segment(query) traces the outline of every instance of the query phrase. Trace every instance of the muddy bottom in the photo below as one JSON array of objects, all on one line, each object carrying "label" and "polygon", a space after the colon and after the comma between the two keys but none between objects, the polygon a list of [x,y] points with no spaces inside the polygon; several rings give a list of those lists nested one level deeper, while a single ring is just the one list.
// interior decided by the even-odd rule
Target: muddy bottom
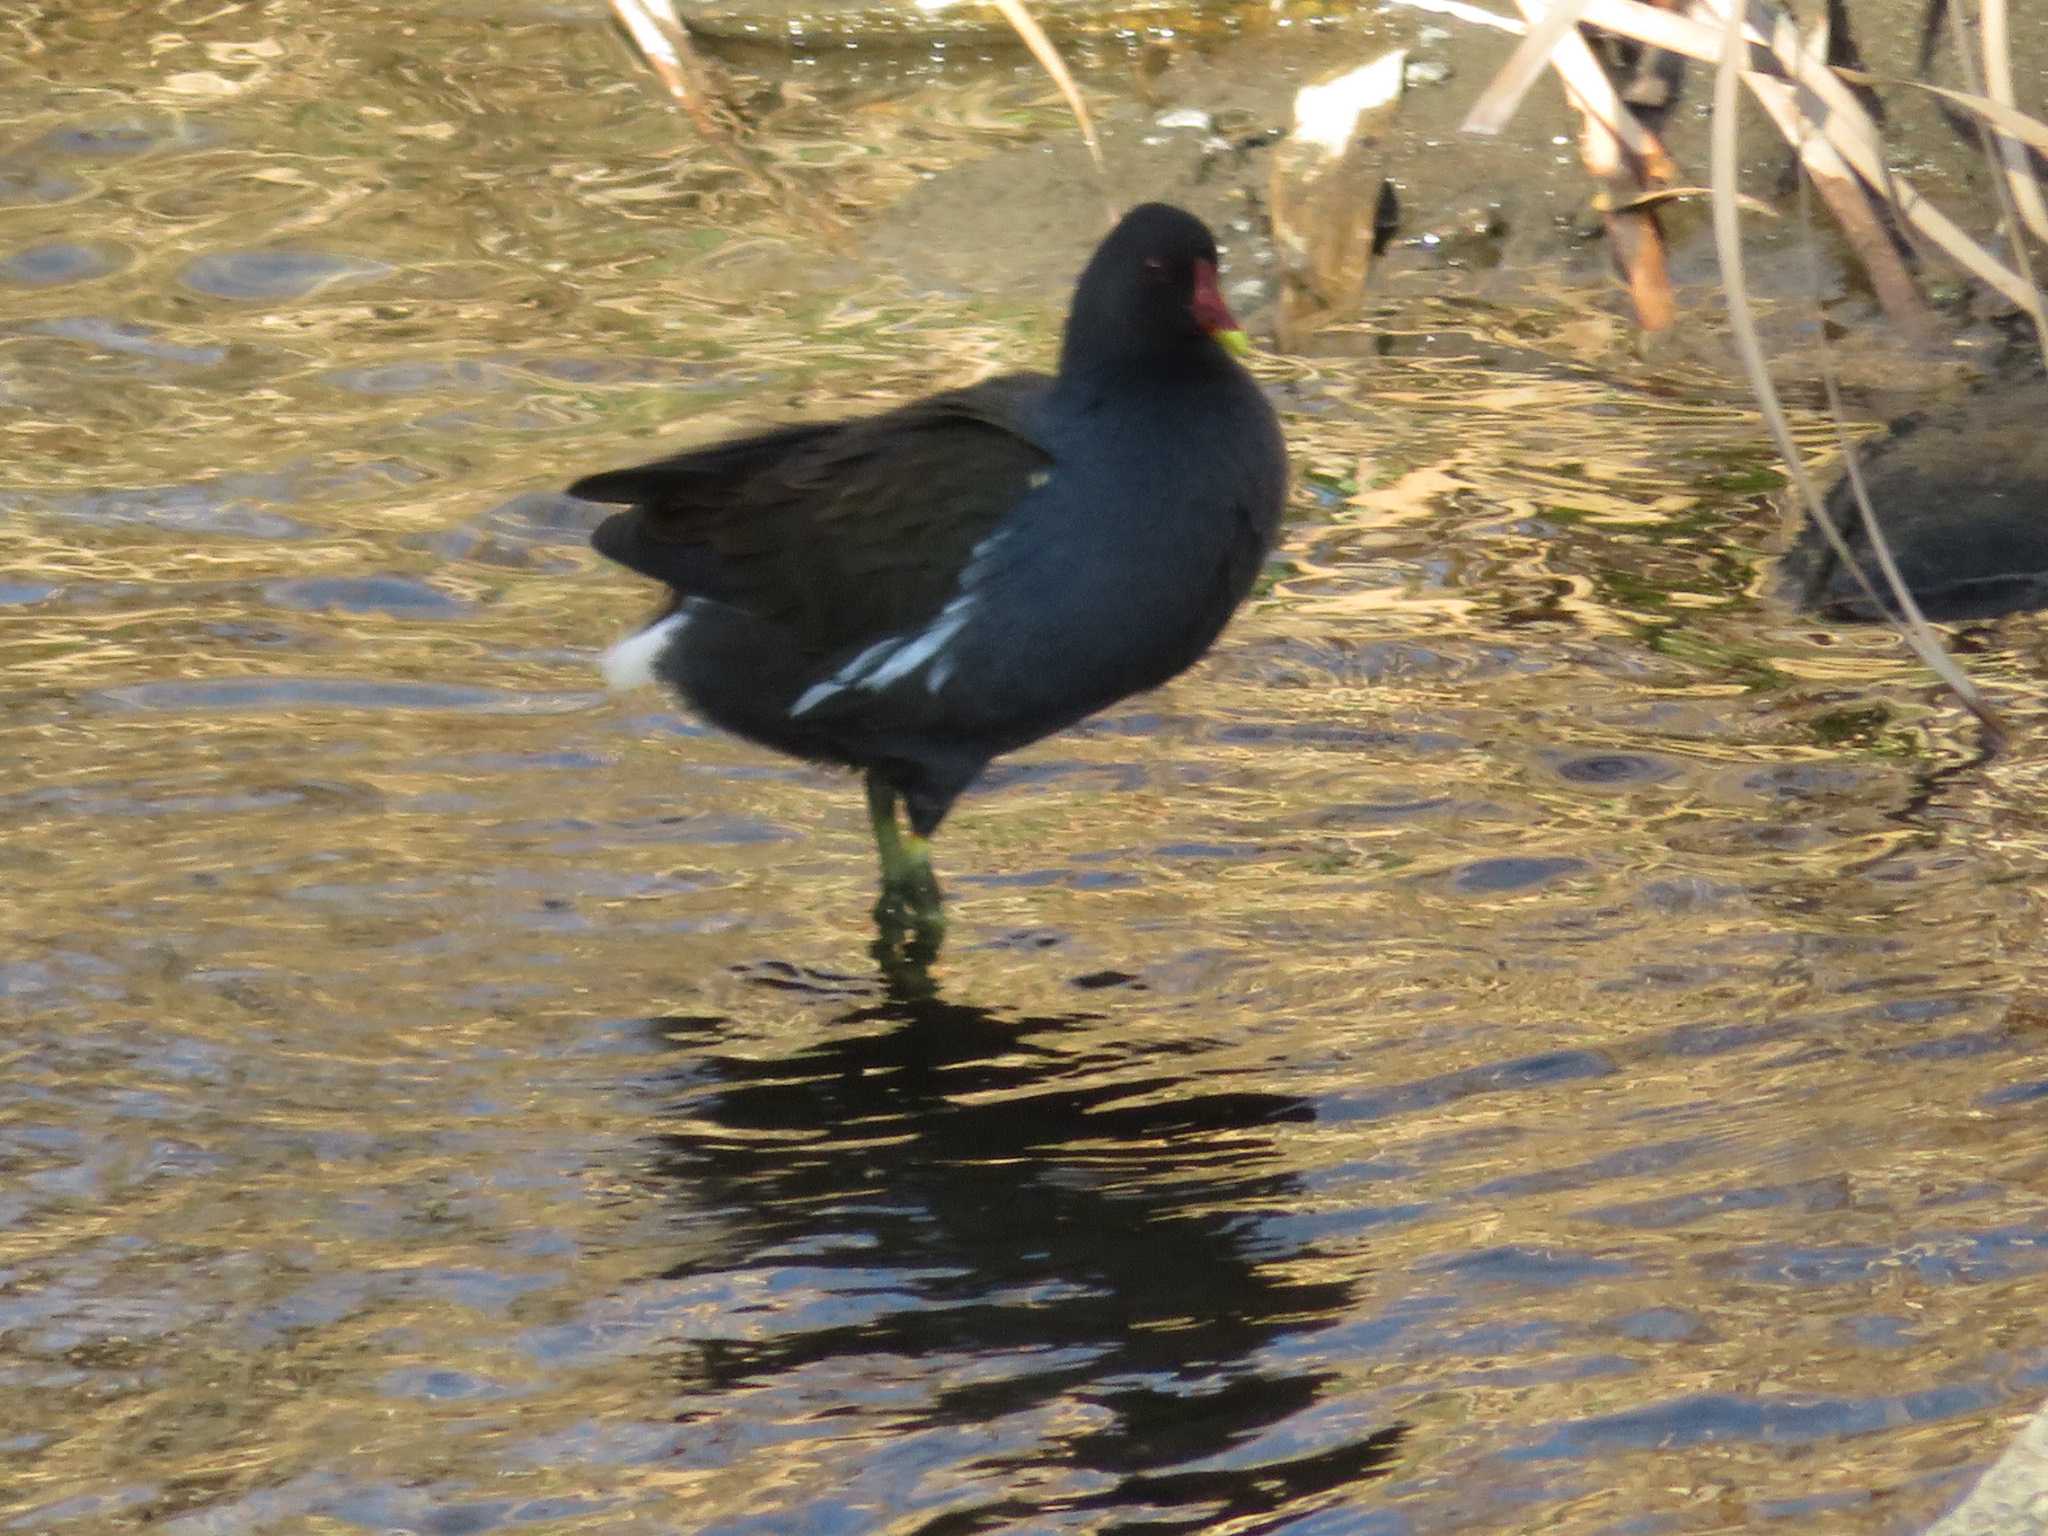
[{"label": "muddy bottom", "polygon": [[[1257,597],[1195,673],[997,766],[938,840],[954,925],[933,998],[892,997],[866,958],[872,863],[858,786],[705,732],[650,695],[606,698],[592,662],[652,598],[583,547],[591,510],[553,494],[577,474],[758,422],[855,410],[1049,356],[1067,279],[947,291],[819,234],[694,141],[593,15],[425,6],[366,28],[330,6],[178,13],[142,51],[127,7],[81,5],[31,20],[4,113],[0,667],[6,715],[0,1211],[0,1525],[37,1533],[1295,1531],[1300,1533],[1914,1531],[1956,1496],[2048,1386],[2040,630],[2019,618],[1975,629],[1969,662],[2017,728],[1995,763],[1884,632],[1799,617],[1763,596],[1781,537],[1771,456],[1704,309],[1687,344],[1639,361],[1603,281],[1395,286],[1376,295],[1353,355],[1259,360],[1289,432],[1297,481],[1284,545]],[[885,239],[921,178],[1064,134],[1029,77],[967,72],[784,111],[766,142],[863,237]]]}]

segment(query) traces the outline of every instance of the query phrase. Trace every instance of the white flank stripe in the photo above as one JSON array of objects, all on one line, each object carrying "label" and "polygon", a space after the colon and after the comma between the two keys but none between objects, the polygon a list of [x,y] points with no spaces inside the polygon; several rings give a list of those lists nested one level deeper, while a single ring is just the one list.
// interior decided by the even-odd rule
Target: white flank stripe
[{"label": "white flank stripe", "polygon": [[842,691],[865,672],[879,664],[903,642],[899,636],[889,636],[871,645],[842,666],[833,676],[807,689],[792,705],[790,713],[792,718],[803,715],[826,699]]},{"label": "white flank stripe", "polygon": [[654,664],[688,621],[690,614],[687,607],[639,631],[610,647],[601,657],[600,668],[610,689],[620,693],[655,681]]},{"label": "white flank stripe", "polygon": [[880,691],[914,672],[940,652],[965,623],[972,600],[955,599],[935,622],[890,657],[885,664],[857,682],[865,690]]},{"label": "white flank stripe", "polygon": [[840,683],[829,679],[811,687],[798,697],[789,711],[792,718],[802,716],[831,696],[843,691]]},{"label": "white flank stripe", "polygon": [[[911,636],[890,636],[871,645],[838,669],[833,676],[807,689],[794,701],[790,711],[792,719],[804,715],[828,699],[853,687],[870,693],[883,691],[934,660],[964,625],[977,600],[972,594],[954,598],[925,629]],[[936,692],[943,680],[943,675],[928,684],[929,691]],[[947,676],[951,672],[950,662],[940,662]]]}]

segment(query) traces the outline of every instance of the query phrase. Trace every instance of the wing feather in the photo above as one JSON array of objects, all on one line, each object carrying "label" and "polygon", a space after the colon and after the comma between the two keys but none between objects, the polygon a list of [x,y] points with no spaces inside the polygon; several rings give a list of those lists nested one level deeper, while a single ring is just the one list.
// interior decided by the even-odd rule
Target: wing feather
[{"label": "wing feather", "polygon": [[598,552],[687,596],[706,596],[793,631],[806,650],[821,657],[931,622],[957,591],[961,571],[1051,460],[1029,424],[1049,380],[1037,375],[1010,375],[875,416],[846,422],[788,427],[581,479],[570,494],[629,507],[607,519],[592,537]]}]

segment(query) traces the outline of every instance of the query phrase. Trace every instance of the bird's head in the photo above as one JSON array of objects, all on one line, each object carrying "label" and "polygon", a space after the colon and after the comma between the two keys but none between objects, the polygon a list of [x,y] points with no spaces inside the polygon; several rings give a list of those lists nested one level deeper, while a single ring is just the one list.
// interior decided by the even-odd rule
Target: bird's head
[{"label": "bird's head", "polygon": [[1220,293],[1217,246],[1208,228],[1193,215],[1164,203],[1147,203],[1132,209],[1101,243],[1080,275],[1068,320],[1061,371],[1111,364],[1168,362],[1178,354],[1200,357],[1205,347],[1218,346],[1241,357],[1251,346]]}]

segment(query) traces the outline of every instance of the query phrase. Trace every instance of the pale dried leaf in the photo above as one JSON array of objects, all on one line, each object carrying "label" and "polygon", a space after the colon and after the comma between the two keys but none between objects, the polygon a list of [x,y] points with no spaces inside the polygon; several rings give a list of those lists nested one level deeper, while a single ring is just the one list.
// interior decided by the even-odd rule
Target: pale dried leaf
[{"label": "pale dried leaf", "polygon": [[1342,155],[1357,137],[1361,117],[1395,107],[1404,93],[1406,50],[1393,50],[1366,64],[1325,81],[1304,86],[1295,94],[1293,140],[1333,157]]}]

